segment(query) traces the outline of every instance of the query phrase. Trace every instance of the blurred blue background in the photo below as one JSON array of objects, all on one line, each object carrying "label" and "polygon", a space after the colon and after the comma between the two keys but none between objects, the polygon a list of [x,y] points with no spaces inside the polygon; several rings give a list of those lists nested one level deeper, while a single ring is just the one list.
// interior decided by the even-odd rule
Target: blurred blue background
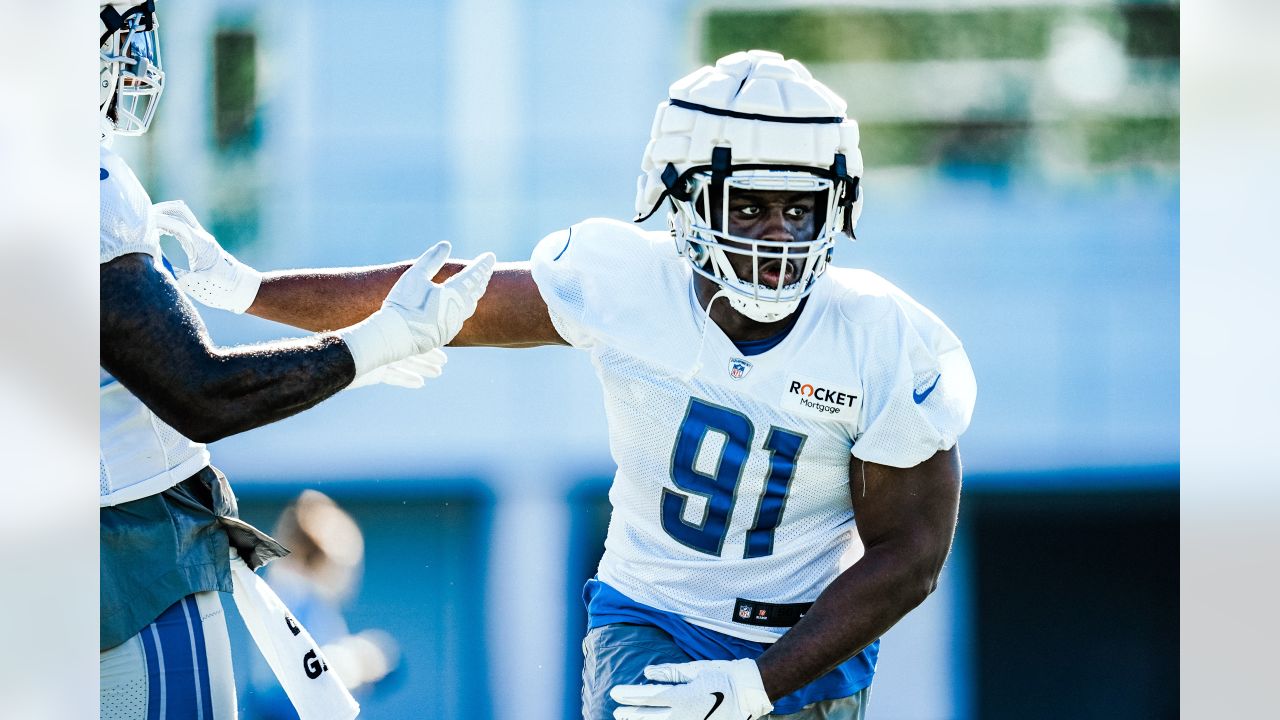
[{"label": "blurred blue background", "polygon": [[[729,51],[761,46],[798,58],[847,99],[863,130],[867,200],[856,241],[837,248],[836,264],[874,269],[932,309],[964,340],[980,384],[972,429],[961,439],[967,484],[956,547],[938,592],[885,637],[871,718],[1174,717],[1176,702],[1179,275],[1178,4],[1165,2],[676,2],[453,2],[278,3],[220,0],[160,4],[166,93],[151,134],[116,142],[156,199],[184,198],[224,244],[259,269],[379,263],[411,257],[436,240],[450,239],[459,257],[494,249],[501,260],[523,260],[541,236],[590,216],[632,217],[637,168],[654,110],[671,81]],[[267,528],[301,488],[319,488],[347,509],[365,533],[363,581],[346,611],[351,629],[386,629],[400,644],[400,666],[362,700],[365,717],[575,718],[584,616],[578,594],[602,550],[611,464],[600,393],[586,357],[570,349],[452,349],[446,375],[417,392],[375,387],[344,393],[303,415],[215,444],[214,461],[234,481],[245,517]],[[233,345],[291,334],[279,325],[209,310],[203,313],[217,342]],[[236,666],[250,668],[255,650],[241,636]],[[254,690],[244,685],[241,705],[252,718]]]}]

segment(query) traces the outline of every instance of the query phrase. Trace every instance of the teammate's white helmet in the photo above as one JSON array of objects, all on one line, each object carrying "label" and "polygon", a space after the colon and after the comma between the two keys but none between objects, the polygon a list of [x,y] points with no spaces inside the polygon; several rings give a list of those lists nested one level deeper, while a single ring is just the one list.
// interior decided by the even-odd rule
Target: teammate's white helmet
[{"label": "teammate's white helmet", "polygon": [[[852,234],[863,204],[859,185],[863,167],[857,123],[846,116],[846,103],[797,61],[773,52],[754,50],[723,56],[714,67],[703,67],[669,86],[670,98],[658,105],[637,188],[637,222],[654,214],[666,198],[670,203],[669,218],[679,250],[690,260],[695,272],[722,286],[735,310],[759,322],[771,322],[792,314],[826,268],[836,238],[842,233]],[[718,186],[723,218],[728,218],[729,196],[733,189],[818,192],[820,226],[813,242],[768,242],[733,235],[711,226],[711,190]],[[778,286],[759,283],[761,262],[778,259],[800,264],[800,277],[784,287],[786,273],[779,273]],[[746,255],[752,257],[752,277],[739,278],[730,265],[727,254]]]},{"label": "teammate's white helmet", "polygon": [[104,140],[112,131],[124,135],[139,135],[146,131],[154,115],[163,88],[164,78],[158,44],[156,13],[153,0],[141,2],[115,2],[100,0],[100,106],[102,133]]}]

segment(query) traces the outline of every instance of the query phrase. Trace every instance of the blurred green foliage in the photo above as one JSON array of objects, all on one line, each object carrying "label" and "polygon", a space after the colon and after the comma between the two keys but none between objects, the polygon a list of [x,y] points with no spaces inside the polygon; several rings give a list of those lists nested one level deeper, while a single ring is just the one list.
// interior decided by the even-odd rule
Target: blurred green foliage
[{"label": "blurred green foliage", "polygon": [[233,251],[240,251],[254,244],[259,236],[261,211],[260,204],[261,182],[256,151],[261,139],[259,116],[258,38],[251,26],[238,24],[219,29],[211,38],[212,70],[211,76],[212,140],[217,152],[213,160],[221,181],[215,194],[209,224],[210,229],[225,247]]},{"label": "blurred green foliage", "polygon": [[1066,17],[1091,20],[1123,38],[1128,54],[1142,57],[1177,56],[1179,10],[1176,5],[1146,5],[1071,7],[1034,6],[936,11],[857,7],[830,7],[767,9],[723,8],[710,11],[702,27],[701,60],[709,63],[726,54],[746,48],[770,49],[809,64],[838,62],[1041,58],[1046,54],[1052,29]]},{"label": "blurred green foliage", "polygon": [[[1086,22],[1116,38],[1129,61],[1170,61],[1168,77],[1159,80],[1176,96],[1179,43],[1179,5],[1166,2],[1130,2],[1111,5],[1039,5],[952,9],[934,9],[855,6],[721,7],[707,11],[701,29],[700,60],[709,63],[728,53],[751,48],[770,49],[809,64],[949,62],[953,61],[1044,60],[1049,53],[1054,30],[1065,22]],[[926,120],[881,118],[861,123],[863,148],[871,165],[1003,165],[1029,161],[1038,142],[1069,141],[1073,158],[1088,166],[1134,163],[1177,164],[1179,151],[1176,101],[1166,109],[1125,114],[1106,107],[1056,109],[1050,119],[1038,118],[1025,106],[1010,105],[995,117],[967,116]],[[1142,68],[1147,79],[1165,72],[1159,64]]]},{"label": "blurred green foliage", "polygon": [[1025,122],[975,122],[955,123],[933,122],[904,122],[900,123],[868,123],[860,125],[861,143],[869,164],[877,166],[918,165],[990,165],[1001,164],[1019,158],[1030,133],[1031,125]]},{"label": "blurred green foliage", "polygon": [[1122,118],[1088,121],[1081,123],[1087,143],[1087,152],[1089,161],[1096,164],[1111,162],[1178,161],[1179,155],[1180,123],[1178,117],[1166,118]]},{"label": "blurred green foliage", "polygon": [[1155,4],[1124,5],[1122,12],[1126,26],[1126,52],[1132,57],[1152,58],[1157,57],[1178,57],[1180,53],[1180,13],[1177,5]]},{"label": "blurred green foliage", "polygon": [[218,148],[224,151],[233,147],[251,143],[255,140],[255,122],[257,106],[257,37],[252,31],[237,29],[222,29],[214,35],[212,46],[213,138]]},{"label": "blurred green foliage", "polygon": [[1037,123],[1029,121],[860,123],[861,143],[868,164],[877,166],[926,165],[995,165],[1027,161],[1033,143],[1042,135],[1048,138],[1078,138],[1083,145],[1081,161],[1089,165],[1158,163],[1175,165],[1179,159],[1179,120],[1175,117],[1152,117],[1148,118],[1086,118]]}]

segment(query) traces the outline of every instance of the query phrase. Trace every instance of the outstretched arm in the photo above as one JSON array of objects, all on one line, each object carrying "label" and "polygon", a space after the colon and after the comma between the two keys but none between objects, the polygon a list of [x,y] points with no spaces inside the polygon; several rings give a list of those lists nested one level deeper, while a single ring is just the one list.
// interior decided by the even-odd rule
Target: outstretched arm
[{"label": "outstretched arm", "polygon": [[936,588],[938,577],[949,553],[956,525],[962,474],[958,448],[940,452],[915,467],[901,469],[852,459],[850,467],[851,493],[858,530],[866,548],[864,556],[842,574],[822,593],[806,615],[757,660],[761,677],[770,698],[777,699],[816,679],[870,644],[918,605]]},{"label": "outstretched arm", "polygon": [[[378,310],[388,293],[412,262],[365,267],[283,271],[264,274],[244,264],[222,248],[182,201],[167,201],[153,205],[151,214],[162,233],[176,237],[187,256],[189,268],[174,267],[181,288],[206,306],[245,313],[315,332],[325,332],[357,324]],[[488,290],[475,312],[449,344],[456,346],[490,346],[523,347],[566,343],[555,330],[527,263],[498,263],[488,281]],[[472,264],[455,262],[440,266],[433,279],[441,284]]]},{"label": "outstretched arm", "polygon": [[[256,297],[246,312],[259,317],[318,332],[327,331],[359,322],[377,309],[390,288],[409,264],[405,262],[389,265],[343,269],[299,270],[265,273]],[[566,344],[554,328],[546,305],[533,281],[528,262],[497,264],[474,314],[449,345],[456,346],[528,347],[552,344]],[[467,266],[461,263],[449,262],[435,276],[438,284]]]},{"label": "outstretched arm", "polygon": [[[182,288],[203,304],[236,312],[246,312],[263,318],[315,332],[326,332],[360,323],[379,309],[388,293],[412,262],[366,267],[283,271],[264,274],[242,263],[220,246],[182,201],[167,201],[152,206],[152,215],[161,231],[176,238],[181,244],[191,267],[174,269]],[[477,309],[449,344],[456,346],[490,346],[523,347],[565,343],[552,324],[546,304],[539,293],[527,263],[498,263],[488,281],[488,290]],[[441,284],[471,264],[454,262],[440,267],[433,280]]]},{"label": "outstretched arm", "polygon": [[157,269],[149,255],[127,254],[100,266],[100,364],[168,424],[195,441],[209,442],[278,420],[311,407],[347,386],[356,374],[352,355],[337,334],[228,349],[215,348],[199,316],[177,287]]},{"label": "outstretched arm", "polygon": [[100,264],[100,363],[162,419],[193,440],[210,441],[278,420],[306,409],[347,386],[357,377],[365,379],[415,358],[432,366],[403,368],[420,379],[444,362],[439,348],[455,336],[485,290],[495,257],[487,253],[446,283],[434,284],[431,279],[448,257],[449,245],[439,242],[410,265],[391,286],[379,309],[361,322],[332,334],[231,349],[215,348],[193,307],[148,254],[130,253]]}]

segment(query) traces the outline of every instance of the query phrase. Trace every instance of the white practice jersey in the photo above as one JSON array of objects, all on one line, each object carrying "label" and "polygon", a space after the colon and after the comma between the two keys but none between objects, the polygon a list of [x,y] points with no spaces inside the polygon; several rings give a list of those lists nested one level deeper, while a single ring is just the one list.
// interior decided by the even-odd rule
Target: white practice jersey
[{"label": "white practice jersey", "polygon": [[[192,441],[165,423],[104,369],[100,369],[100,506],[110,506],[159,493],[194,474],[209,463],[209,453],[203,444]],[[151,200],[124,160],[103,146],[101,150],[100,187],[100,264],[130,253],[141,253],[151,256],[158,263],[161,256],[158,234],[150,218]]]},{"label": "white practice jersey", "polygon": [[887,281],[868,271],[832,267],[818,282],[792,329],[780,343],[759,355],[744,356],[696,303],[691,269],[667,232],[647,232],[618,221],[593,219],[543,238],[532,255],[532,273],[559,333],[574,346],[589,351],[603,387],[612,455],[618,469],[609,494],[613,510],[598,577],[634,600],[720,632],[768,643],[786,630],[735,622],[735,611],[747,612],[738,600],[784,604],[812,602],[859,551],[850,496],[850,457],[897,467],[911,467],[952,446],[969,423],[976,395],[974,375],[960,342],[938,318]]}]

